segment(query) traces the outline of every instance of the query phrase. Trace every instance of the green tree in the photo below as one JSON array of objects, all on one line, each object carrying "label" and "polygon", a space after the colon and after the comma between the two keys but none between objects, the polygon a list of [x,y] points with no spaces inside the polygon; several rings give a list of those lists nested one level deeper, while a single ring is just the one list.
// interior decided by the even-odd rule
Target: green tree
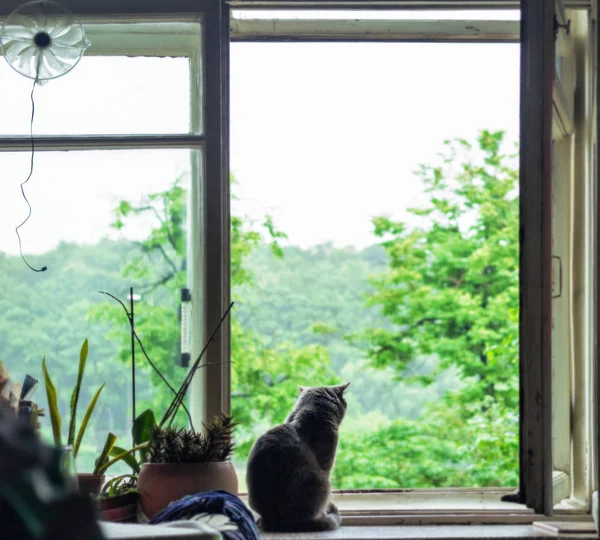
[{"label": "green tree", "polygon": [[[443,398],[429,404],[417,420],[395,420],[366,435],[345,434],[334,474],[336,485],[342,487],[512,486],[517,484],[518,458],[518,173],[513,164],[513,156],[502,153],[503,133],[482,131],[475,147],[463,140],[448,141],[439,166],[423,165],[417,173],[430,199],[424,207],[408,210],[414,218],[413,226],[380,216],[374,220],[375,232],[381,239],[389,258],[389,268],[371,281],[376,289],[369,297],[368,306],[378,306],[391,325],[372,328],[352,338],[365,344],[370,365],[378,369],[393,369],[398,380],[431,385],[444,371],[453,370],[461,382],[460,389],[447,391]],[[414,367],[415,358],[438,358],[436,369],[424,373]],[[373,465],[361,467],[361,456],[366,456]]]},{"label": "green tree", "polygon": [[[173,366],[179,343],[179,326],[177,316],[179,289],[186,284],[186,261],[187,245],[185,232],[187,195],[179,177],[168,190],[151,194],[140,202],[121,201],[115,211],[114,228],[123,229],[132,220],[141,216],[152,216],[154,225],[145,239],[137,243],[136,257],[122,269],[124,276],[139,284],[136,289],[143,299],[136,308],[136,331],[153,362],[175,387],[179,387],[185,375],[185,370]],[[290,342],[282,342],[274,346],[267,346],[260,334],[243,326],[234,311],[232,315],[232,412],[239,421],[237,458],[242,460],[246,456],[257,433],[265,427],[282,421],[296,399],[297,385],[320,381],[326,384],[334,380],[326,348],[317,344],[298,348]],[[255,278],[244,262],[260,243],[266,243],[274,256],[282,257],[282,251],[277,241],[286,236],[275,228],[270,217],[266,217],[261,227],[255,227],[247,220],[234,216],[231,220],[231,276],[234,301],[244,305],[239,290],[252,288]],[[125,363],[130,361],[130,341],[127,319],[121,306],[111,302],[93,307],[90,313],[95,320],[113,323],[113,335],[121,340],[119,359]],[[156,374],[152,371],[151,378],[155,390],[150,398],[139,406],[150,406],[160,415],[172,399],[172,394]],[[141,351],[135,355],[140,367],[146,365]],[[180,410],[177,420],[180,424],[187,422],[184,412]]]},{"label": "green tree", "polygon": [[[502,153],[502,134],[483,132],[473,148],[463,140],[448,143],[438,165],[422,167],[418,174],[427,190],[428,204],[412,212],[410,224],[379,218],[374,221],[382,244],[361,251],[324,245],[306,249],[278,245],[283,236],[268,217],[257,225],[237,215],[231,219],[233,293],[236,304],[232,318],[232,398],[234,414],[242,421],[235,460],[243,463],[254,437],[285,418],[297,396],[297,384],[313,385],[351,380],[348,414],[343,424],[333,481],[335,488],[506,486],[517,485],[518,413],[517,409],[518,299],[517,173],[509,156]],[[108,382],[90,432],[97,437],[81,451],[77,468],[89,471],[109,429],[128,439],[130,419],[128,407],[130,347],[129,325],[121,306],[96,292],[103,289],[125,300],[131,284],[143,299],[136,303],[136,327],[151,357],[174,386],[180,383],[186,371],[175,364],[179,340],[178,308],[179,290],[186,283],[186,190],[179,178],[167,189],[141,200],[121,201],[115,211],[115,228],[128,232],[138,222],[153,224],[141,242],[104,240],[93,246],[64,244],[36,259],[56,271],[39,275],[31,273],[18,257],[0,256],[0,281],[11,294],[0,297],[0,307],[5,315],[0,328],[0,354],[18,380],[27,372],[39,377],[42,355],[55,367],[61,403],[67,404],[76,373],[78,348],[83,338],[90,337],[89,385]],[[138,349],[138,400],[161,412],[171,399],[170,391],[150,371]]]},{"label": "green tree", "polygon": [[503,133],[482,131],[475,149],[465,140],[449,142],[438,166],[423,165],[417,173],[429,197],[426,207],[409,209],[409,213],[422,219],[422,225],[412,226],[383,217],[374,219],[375,233],[382,239],[389,258],[389,269],[373,280],[376,290],[369,299],[369,305],[379,306],[394,328],[372,328],[365,333],[370,361],[376,367],[393,367],[400,377],[417,379],[427,384],[433,380],[431,375],[410,375],[406,367],[418,356],[436,355],[439,359],[438,371],[454,368],[463,382],[460,394],[465,403],[497,402],[513,410],[517,407],[518,388],[518,171],[512,166],[512,156],[502,154]]}]

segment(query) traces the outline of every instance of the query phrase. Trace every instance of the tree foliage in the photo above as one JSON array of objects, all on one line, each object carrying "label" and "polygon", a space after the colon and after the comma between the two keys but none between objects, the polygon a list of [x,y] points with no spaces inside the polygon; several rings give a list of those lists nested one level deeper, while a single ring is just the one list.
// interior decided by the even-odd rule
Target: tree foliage
[{"label": "tree foliage", "polygon": [[[436,163],[420,167],[415,180],[423,184],[426,203],[410,211],[405,222],[379,216],[372,222],[380,244],[362,250],[321,245],[306,250],[284,244],[285,236],[267,215],[258,225],[243,216],[231,217],[231,260],[232,292],[236,305],[232,318],[232,403],[234,416],[240,423],[234,460],[243,466],[254,437],[285,418],[297,397],[297,385],[330,384],[350,380],[348,413],[343,425],[333,480],[335,488],[510,486],[517,484],[518,456],[518,177],[512,156],[504,153],[503,134],[483,131],[474,145],[462,140],[448,142]],[[176,365],[180,339],[178,315],[180,288],[187,284],[187,191],[181,177],[167,189],[138,200],[120,201],[115,210],[113,227],[125,234],[141,220],[152,224],[142,240],[103,241],[93,247],[64,244],[43,256],[43,263],[61,271],[40,276],[23,269],[20,259],[0,254],[0,282],[14,294],[1,296],[0,356],[10,364],[19,358],[17,379],[26,372],[39,376],[43,354],[56,368],[57,401],[67,403],[77,374],[76,357],[82,338],[90,335],[89,379],[108,382],[90,429],[90,444],[81,448],[81,463],[93,463],[109,430],[125,437],[130,430],[129,387],[130,346],[129,323],[121,306],[96,292],[104,289],[125,301],[131,285],[142,298],[135,303],[136,330],[152,360],[175,388],[182,382],[186,370]],[[173,397],[163,381],[149,369],[139,347],[136,351],[138,409],[152,407],[159,417]],[[176,422],[182,426],[188,421],[181,410]]]},{"label": "tree foliage", "polygon": [[[356,478],[353,473],[344,451],[336,469],[338,485],[393,487],[442,486],[484,486],[517,485],[518,456],[518,174],[513,165],[513,156],[502,153],[503,133],[482,131],[475,147],[463,140],[449,141],[438,165],[423,165],[417,173],[429,198],[425,206],[408,210],[418,224],[413,226],[384,217],[374,219],[375,232],[381,239],[388,256],[388,269],[372,280],[375,290],[369,297],[369,305],[378,307],[392,325],[366,329],[359,337],[365,345],[370,363],[375,368],[392,368],[399,380],[431,384],[443,371],[454,370],[461,383],[459,389],[448,391],[441,400],[430,403],[417,421],[396,421],[368,435],[367,447],[382,450],[385,440],[390,445],[381,456],[381,468],[375,472],[361,469]],[[415,373],[414,360],[431,355],[438,359],[437,367],[430,373]],[[345,440],[350,448],[365,448],[363,440],[350,436]]]},{"label": "tree foliage", "polygon": [[[171,380],[174,387],[178,388],[186,374],[183,369],[174,367],[180,336],[177,316],[179,288],[186,286],[187,246],[185,231],[187,194],[179,177],[168,190],[151,194],[141,202],[121,200],[115,211],[114,228],[125,229],[130,219],[148,215],[154,218],[154,224],[146,239],[138,243],[137,255],[123,270],[124,276],[141,282],[137,289],[141,296],[136,316],[136,331],[142,342],[147,344],[151,359],[161,373]],[[232,412],[241,425],[238,429],[238,453],[243,455],[247,453],[258,430],[281,420],[294,402],[298,384],[314,381],[334,381],[326,349],[318,345],[298,347],[288,341],[272,347],[266,346],[261,335],[250,329],[242,327],[239,318],[234,313],[231,326],[232,359]],[[239,289],[253,286],[254,274],[244,263],[246,259],[261,242],[267,244],[273,256],[282,257],[282,252],[277,240],[286,236],[276,229],[270,217],[266,216],[262,227],[253,227],[237,216],[231,219],[231,275],[234,300],[243,304]],[[142,402],[141,407],[151,406],[160,416],[167,408],[172,396],[156,373],[151,372],[152,382],[156,389],[150,402]],[[93,315],[97,320],[118,323],[126,319],[121,306],[108,304],[93,307]],[[122,343],[119,357],[124,363],[130,360],[130,337],[121,324],[119,331]],[[176,420],[182,425],[188,421],[181,409]],[[141,351],[135,356],[141,367],[146,363]]]},{"label": "tree foliage", "polygon": [[[416,356],[431,355],[439,357],[439,370],[455,368],[464,384],[460,394],[465,402],[484,403],[487,399],[512,409],[517,406],[518,326],[518,172],[511,165],[512,158],[502,153],[503,134],[483,131],[475,149],[465,140],[448,141],[440,165],[423,165],[417,173],[430,200],[424,207],[410,209],[409,214],[423,218],[421,226],[412,226],[380,216],[374,220],[375,232],[382,240],[389,258],[389,269],[372,280],[376,289],[369,299],[369,304],[379,306],[394,328],[373,328],[364,333],[371,362],[376,367],[393,367],[400,376],[407,376],[407,367]],[[431,382],[431,376],[416,376],[425,384]]]}]

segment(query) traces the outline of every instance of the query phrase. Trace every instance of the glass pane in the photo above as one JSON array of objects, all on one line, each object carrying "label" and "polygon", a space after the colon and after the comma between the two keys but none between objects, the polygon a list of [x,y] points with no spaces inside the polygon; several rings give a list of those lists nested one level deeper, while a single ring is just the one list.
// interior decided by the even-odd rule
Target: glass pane
[{"label": "glass pane", "polygon": [[[151,360],[174,386],[179,387],[187,370],[177,365],[180,357],[179,311],[180,289],[186,285],[187,220],[191,154],[188,150],[151,150],[147,151],[110,151],[52,152],[36,154],[36,172],[25,188],[33,209],[31,219],[20,229],[27,259],[34,267],[47,266],[47,272],[33,273],[20,258],[14,228],[28,213],[18,187],[28,169],[29,154],[0,154],[3,181],[0,190],[0,266],[2,323],[0,327],[0,356],[16,381],[22,381],[26,373],[42,380],[41,362],[44,356],[58,393],[65,437],[69,419],[68,406],[77,371],[80,346],[86,337],[89,341],[89,353],[79,407],[79,423],[95,391],[105,383],[77,460],[78,472],[91,471],[109,431],[118,436],[117,445],[130,449],[132,410],[131,345],[128,319],[121,305],[98,291],[109,292],[129,306],[129,288],[133,286],[136,330]],[[150,368],[140,348],[136,348],[136,414],[151,406],[160,418],[171,399],[170,392]],[[34,399],[48,411],[43,381]],[[41,419],[43,436],[50,438],[50,422],[48,417]],[[123,464],[109,473],[128,471]],[[180,414],[177,422],[185,423],[185,416]]]},{"label": "glass pane", "polygon": [[232,268],[235,299],[239,301],[232,326],[233,411],[242,420],[237,461],[243,480],[246,455],[255,437],[286,418],[298,395],[297,385],[313,386],[351,382],[332,482],[337,489],[517,486],[518,479],[518,177],[516,152],[519,130],[519,46],[510,44],[234,43],[231,52],[231,164],[234,177]]},{"label": "glass pane", "polygon": [[[104,57],[84,56],[73,70],[61,77],[49,81],[42,86],[36,86],[34,93],[35,106],[34,133],[62,135],[73,134],[113,134],[186,133],[190,131],[190,64],[188,58],[170,58],[111,56]],[[32,81],[14,70],[0,57],[0,118],[0,134],[28,135],[30,130]]]}]

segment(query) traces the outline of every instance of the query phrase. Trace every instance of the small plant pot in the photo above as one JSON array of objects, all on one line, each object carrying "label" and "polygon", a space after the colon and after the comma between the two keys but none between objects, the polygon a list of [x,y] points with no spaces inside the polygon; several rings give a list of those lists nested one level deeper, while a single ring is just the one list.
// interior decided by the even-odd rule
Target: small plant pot
[{"label": "small plant pot", "polygon": [[138,493],[133,492],[111,497],[99,499],[98,505],[101,521],[133,523],[137,521],[137,505],[139,497]]},{"label": "small plant pot", "polygon": [[158,464],[143,464],[138,477],[138,487],[141,507],[146,516],[151,519],[172,502],[180,499],[185,496],[215,490],[224,490],[236,495],[238,490],[238,481],[235,469],[230,461],[224,462],[192,463]]},{"label": "small plant pot", "polygon": [[97,475],[89,473],[78,473],[77,478],[79,486],[79,492],[83,494],[94,495],[98,495],[101,491],[105,481],[105,475]]}]

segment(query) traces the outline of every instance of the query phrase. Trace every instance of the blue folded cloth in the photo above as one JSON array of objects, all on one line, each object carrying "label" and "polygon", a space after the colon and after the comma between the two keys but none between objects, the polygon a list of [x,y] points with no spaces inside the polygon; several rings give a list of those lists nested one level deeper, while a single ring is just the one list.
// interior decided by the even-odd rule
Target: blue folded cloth
[{"label": "blue folded cloth", "polygon": [[171,503],[151,520],[149,524],[157,524],[185,519],[200,521],[219,531],[226,540],[261,540],[257,525],[251,512],[243,502],[236,496],[224,490],[216,490],[188,496]]}]

